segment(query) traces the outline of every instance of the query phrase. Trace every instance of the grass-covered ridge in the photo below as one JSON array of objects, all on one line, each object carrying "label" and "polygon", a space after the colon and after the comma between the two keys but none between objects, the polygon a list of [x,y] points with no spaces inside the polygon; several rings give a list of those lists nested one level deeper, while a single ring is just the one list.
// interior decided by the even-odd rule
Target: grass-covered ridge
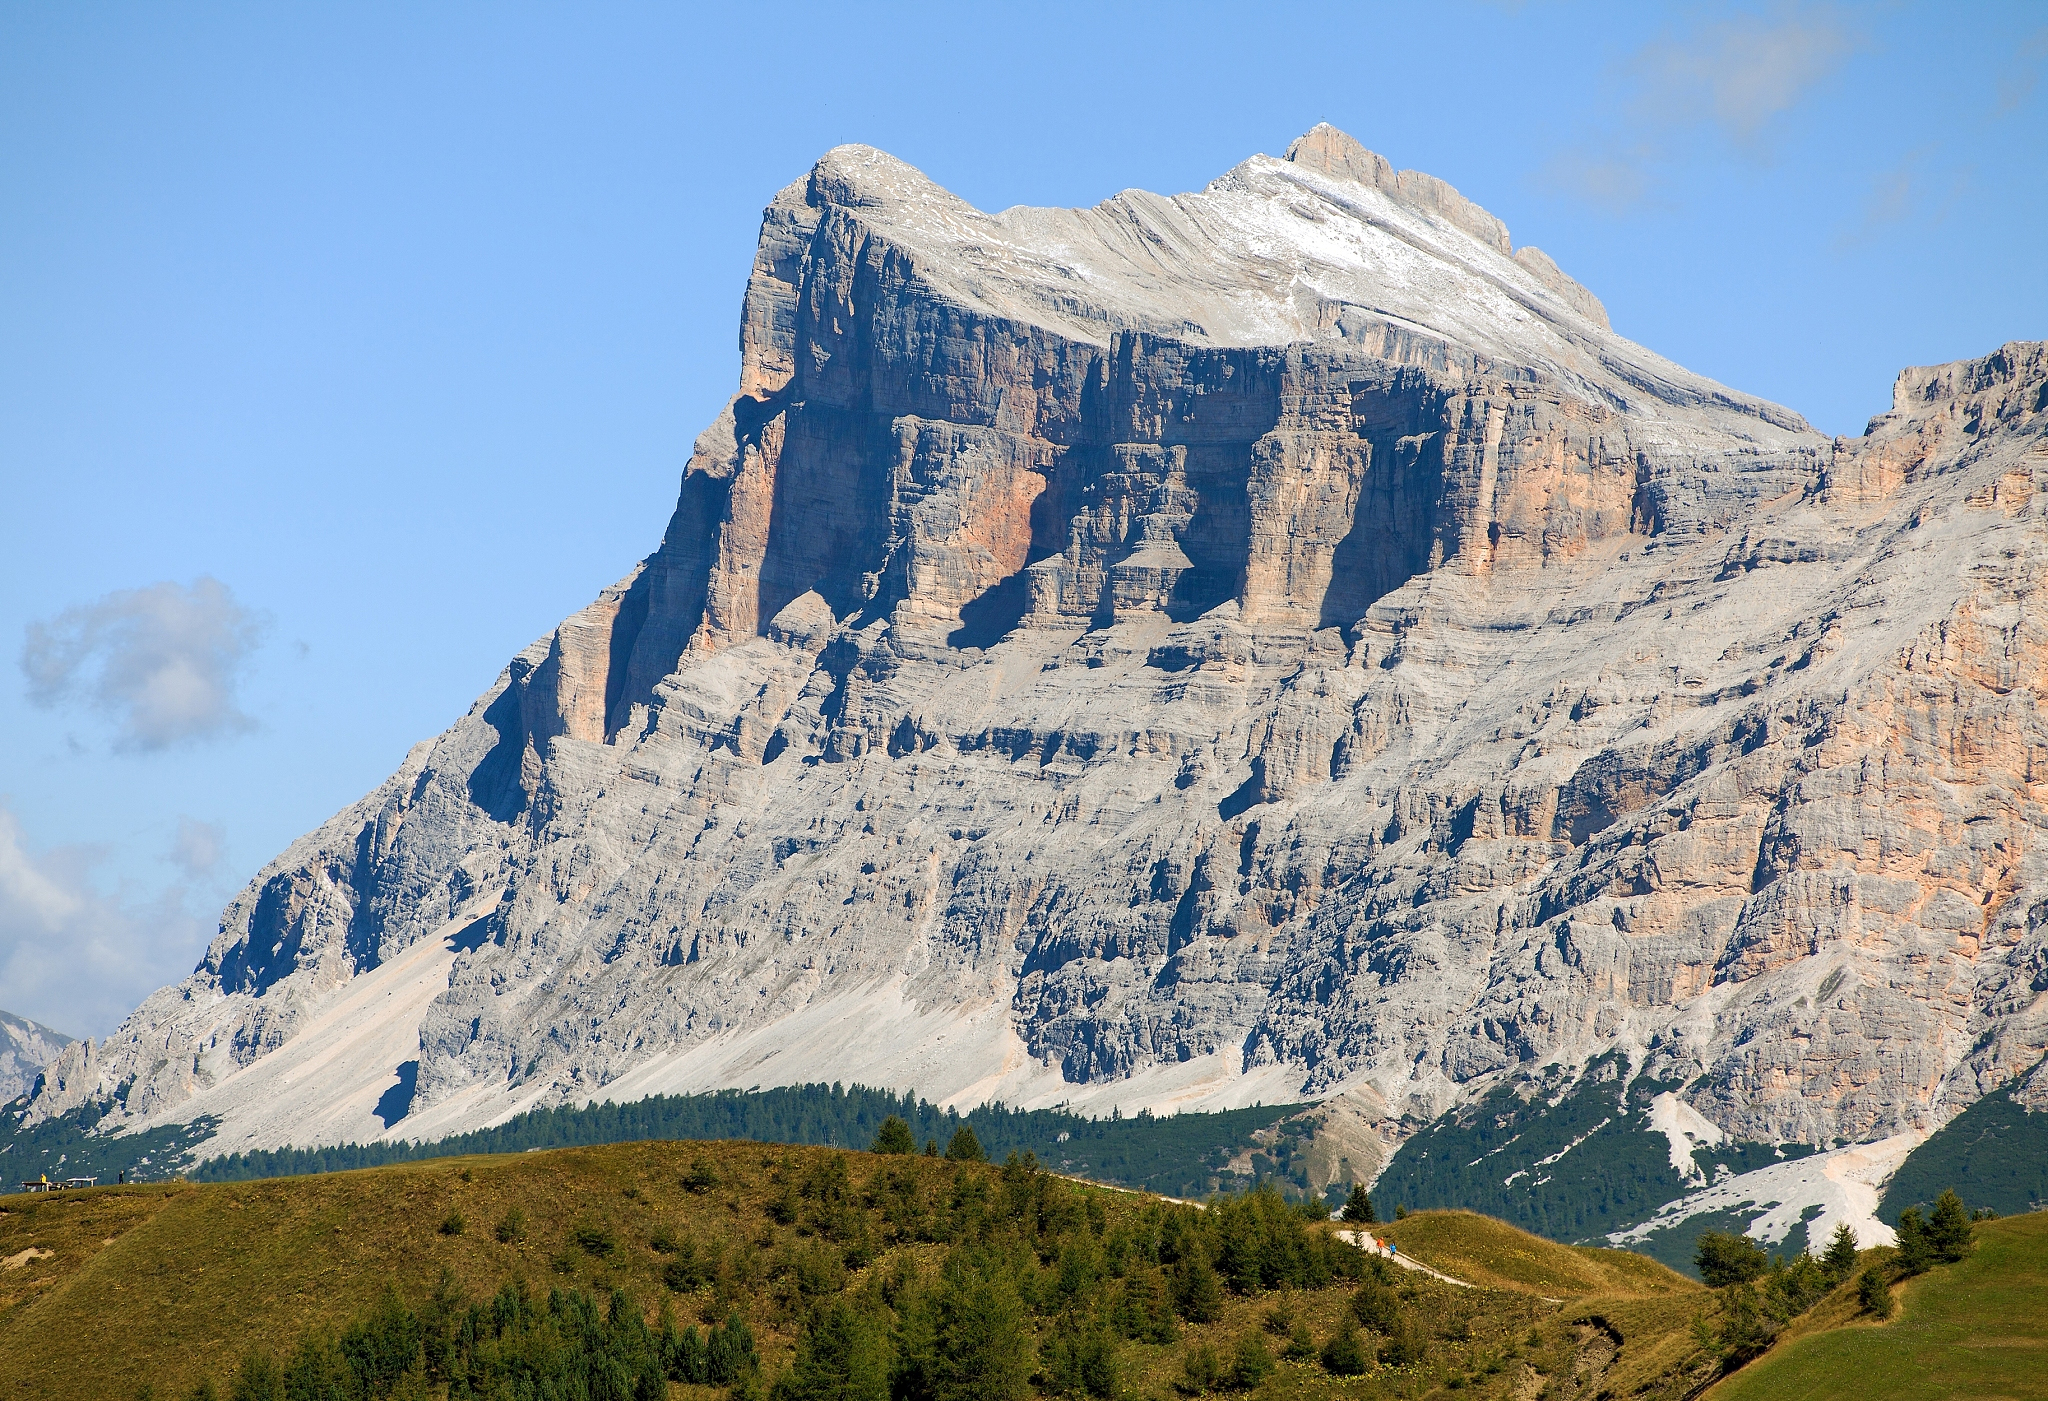
[{"label": "grass-covered ridge", "polygon": [[991,1103],[963,1115],[904,1094],[861,1086],[811,1084],[750,1091],[733,1090],[529,1111],[493,1128],[426,1143],[399,1141],[237,1154],[205,1161],[190,1171],[196,1181],[229,1181],[356,1169],[455,1156],[657,1140],[739,1140],[866,1149],[891,1115],[906,1121],[917,1143],[947,1144],[963,1125],[970,1126],[991,1157],[1027,1152],[1057,1171],[1170,1196],[1196,1197],[1233,1184],[1223,1167],[1262,1130],[1302,1107],[1285,1105],[1171,1115],[1091,1118],[1057,1109],[1023,1111]]},{"label": "grass-covered ridge", "polygon": [[1665,1295],[1697,1293],[1686,1278],[1648,1257],[1622,1250],[1559,1244],[1527,1233],[1497,1219],[1463,1211],[1427,1211],[1368,1229],[1441,1272],[1477,1285],[1508,1290],[1525,1290],[1556,1298],[1617,1294]]},{"label": "grass-covered ridge", "polygon": [[2048,1396],[2048,1214],[2034,1213],[1975,1224],[1973,1249],[1958,1263],[1938,1266],[1891,1289],[1896,1312],[1883,1321],[1847,1291],[1816,1310],[1812,1327],[1801,1336],[1792,1336],[1714,1388],[1710,1401],[1861,1401],[1872,1396],[1914,1401],[1959,1397],[2012,1398]]},{"label": "grass-covered ridge", "polygon": [[[387,1385],[333,1396],[659,1395],[696,1401],[867,1397],[867,1401],[1015,1401],[1028,1394],[1127,1399],[1255,1390],[1261,1397],[1411,1397],[1445,1389],[1472,1396],[1585,1395],[1625,1376],[1630,1394],[1682,1396],[1711,1363],[1691,1339],[1690,1322],[1714,1297],[1638,1258],[1556,1246],[1474,1217],[1417,1215],[1389,1229],[1450,1260],[1497,1261],[1480,1288],[1462,1289],[1376,1262],[1334,1238],[1335,1225],[1269,1191],[1190,1207],[1056,1177],[1021,1158],[1006,1165],[732,1142],[648,1143],[427,1161],[356,1172],[218,1184],[152,1184],[3,1202],[0,1260],[34,1252],[0,1280],[0,1396],[129,1398],[147,1384],[158,1401],[184,1401],[208,1378],[225,1398],[252,1353],[285,1375],[385,1357]],[[568,1390],[518,1390],[505,1371],[518,1356],[585,1371]],[[850,1366],[866,1381],[834,1392]],[[710,1369],[714,1326],[725,1363]]]}]

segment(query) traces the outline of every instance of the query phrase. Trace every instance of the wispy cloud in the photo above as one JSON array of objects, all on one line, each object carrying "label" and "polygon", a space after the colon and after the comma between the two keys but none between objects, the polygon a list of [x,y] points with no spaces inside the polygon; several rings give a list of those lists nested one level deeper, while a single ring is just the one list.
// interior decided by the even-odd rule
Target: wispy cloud
[{"label": "wispy cloud", "polygon": [[157,891],[106,894],[92,880],[103,854],[87,847],[60,847],[38,852],[32,849],[14,812],[0,801],[0,988],[4,988],[4,1010],[80,1034],[103,1034],[115,1027],[150,991],[187,973],[205,944],[210,922],[194,910],[208,902],[212,892],[182,880]]},{"label": "wispy cloud", "polygon": [[177,831],[167,858],[191,879],[203,879],[212,873],[224,857],[226,848],[225,826],[181,815],[178,819]]},{"label": "wispy cloud", "polygon": [[1767,15],[1741,14],[1671,32],[1637,49],[1612,70],[1616,101],[1612,129],[1558,153],[1543,167],[1542,182],[1558,192],[1620,213],[1662,203],[1658,191],[1662,175],[1702,139],[1723,141],[1748,160],[1766,161],[1783,122],[1866,41],[1862,29],[1833,6],[1781,7]]},{"label": "wispy cloud", "polygon": [[1539,179],[1547,186],[1614,213],[1626,213],[1654,204],[1649,168],[1653,154],[1646,148],[1639,147],[1628,150],[1599,151],[1582,148],[1567,149],[1553,156],[1540,171]]},{"label": "wispy cloud", "polygon": [[1683,126],[1710,123],[1739,146],[1756,152],[1771,122],[1796,106],[1861,44],[1861,38],[1837,11],[1782,10],[1772,19],[1743,14],[1648,44],[1628,64],[1635,82],[1634,107],[1640,116],[1666,125]]},{"label": "wispy cloud", "polygon": [[2044,68],[2048,68],[2048,25],[2036,30],[2018,46],[2012,62],[1999,80],[1996,107],[1997,115],[2008,115],[2024,106],[2036,90]]},{"label": "wispy cloud", "polygon": [[1857,224],[1836,237],[1836,248],[1843,249],[1866,243],[1891,227],[1919,220],[1938,222],[1968,187],[1972,171],[1967,167],[1937,167],[1937,147],[1930,143],[1910,151],[1897,163],[1874,176]]},{"label": "wispy cloud", "polygon": [[262,615],[243,606],[222,582],[203,576],[187,587],[171,582],[116,592],[28,626],[20,661],[31,701],[45,708],[78,702],[113,718],[115,748],[146,751],[233,735],[254,728],[254,721],[237,706],[236,687],[268,624]]}]

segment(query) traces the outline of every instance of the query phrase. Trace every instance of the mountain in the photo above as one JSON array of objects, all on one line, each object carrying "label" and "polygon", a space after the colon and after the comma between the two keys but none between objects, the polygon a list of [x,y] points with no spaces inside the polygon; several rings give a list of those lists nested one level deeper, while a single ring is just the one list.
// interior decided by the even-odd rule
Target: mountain
[{"label": "mountain", "polygon": [[55,1058],[63,1048],[72,1043],[72,1038],[38,1023],[0,1011],[0,1103],[12,1101],[32,1089],[42,1066]]},{"label": "mountain", "polygon": [[2048,891],[2041,764],[2048,749],[2048,346],[1901,373],[1891,409],[1855,440],[1823,437],[1792,412],[1696,376],[1614,333],[1597,299],[1458,192],[1323,127],[1184,196],[1127,192],[1090,209],[977,211],[879,150],[838,147],[769,205],[741,314],[739,392],[697,442],[660,548],[511,662],[466,714],[372,793],[282,853],[230,905],[199,969],[148,999],[111,1038],[67,1047],[27,1112],[30,1123],[88,1109],[114,1130],[212,1123],[203,1152],[447,1135],[551,1104],[830,1079],[916,1090],[936,1102],[1165,1109],[1319,1099],[1348,1122],[1345,1172],[1367,1179],[1418,1130],[1506,1094],[1525,1106],[1602,1091],[1684,1185],[1700,1145],[1910,1145],[2048,1050]]}]

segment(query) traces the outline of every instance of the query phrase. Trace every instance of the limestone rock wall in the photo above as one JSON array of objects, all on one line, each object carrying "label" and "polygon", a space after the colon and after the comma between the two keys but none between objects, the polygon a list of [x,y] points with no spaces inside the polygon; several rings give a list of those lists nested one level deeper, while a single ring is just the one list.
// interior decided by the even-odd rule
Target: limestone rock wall
[{"label": "limestone rock wall", "polygon": [[[1829,442],[1786,411],[1699,379],[1612,334],[1597,301],[1457,193],[1323,128],[1189,196],[1124,195],[1093,211],[976,212],[877,151],[838,150],[770,205],[742,313],[739,392],[697,443],[659,550],[516,659],[469,712],[376,792],[288,850],[229,908],[207,961],[100,1046],[77,1046],[34,1112],[113,1096],[136,1123],[220,1113],[220,1151],[281,1137],[275,1115],[236,1137],[254,1067],[295,1038],[334,1035],[339,998],[433,942],[447,971],[418,1024],[413,1112],[359,1131],[437,1135],[559,1099],[816,1078],[913,1085],[937,1097],[1152,1107],[1332,1095],[1360,1162],[1508,1070],[1625,1052],[1738,1137],[1826,1142],[1931,1125],[2048,1050],[2048,870],[2041,865],[2048,370],[2039,344],[1901,377],[1893,408],[1862,439]],[[337,1126],[374,1087],[306,1082]]]}]

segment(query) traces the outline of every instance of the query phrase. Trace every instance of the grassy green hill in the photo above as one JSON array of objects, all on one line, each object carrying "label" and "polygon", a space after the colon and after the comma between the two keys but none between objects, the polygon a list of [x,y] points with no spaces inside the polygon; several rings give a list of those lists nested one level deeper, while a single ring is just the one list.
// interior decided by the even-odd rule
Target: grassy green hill
[{"label": "grassy green hill", "polygon": [[[1558,1246],[1469,1213],[1419,1213],[1391,1228],[1414,1253],[1477,1276],[1466,1290],[1374,1262],[1270,1191],[1193,1208],[1056,1177],[1020,1159],[1007,1165],[732,1142],[635,1144],[453,1159],[265,1181],[154,1184],[4,1200],[0,1225],[0,1398],[188,1398],[208,1382],[231,1398],[246,1355],[329,1370],[338,1381],[323,1396],[540,1396],[804,1401],[828,1395],[1010,1401],[1028,1394],[1155,1398],[1255,1390],[1261,1398],[1594,1395],[1685,1396],[1711,1371],[1690,1322],[1715,1313],[1715,1296],[1637,1256]],[[745,1335],[718,1389],[702,1384],[704,1353]],[[260,1364],[239,1395],[257,1401],[301,1395],[266,1389]],[[549,1368],[581,1378],[550,1391],[537,1380]]]},{"label": "grassy green hill", "polygon": [[1892,1401],[1964,1397],[1981,1399],[2048,1397],[2048,1214],[2036,1213],[1977,1224],[1973,1251],[1958,1264],[1939,1267],[1894,1288],[1897,1312],[1882,1324],[1843,1297],[1815,1310],[1810,1331],[1792,1336],[1709,1392],[1710,1401],[1856,1401],[1879,1396]]},{"label": "grassy green hill", "polygon": [[1527,1233],[1497,1219],[1463,1211],[1428,1211],[1370,1228],[1380,1239],[1392,1241],[1403,1252],[1453,1277],[1490,1288],[1527,1291],[1554,1298],[1606,1295],[1698,1295],[1698,1288],[1683,1276],[1642,1255],[1615,1249],[1562,1245]]}]

